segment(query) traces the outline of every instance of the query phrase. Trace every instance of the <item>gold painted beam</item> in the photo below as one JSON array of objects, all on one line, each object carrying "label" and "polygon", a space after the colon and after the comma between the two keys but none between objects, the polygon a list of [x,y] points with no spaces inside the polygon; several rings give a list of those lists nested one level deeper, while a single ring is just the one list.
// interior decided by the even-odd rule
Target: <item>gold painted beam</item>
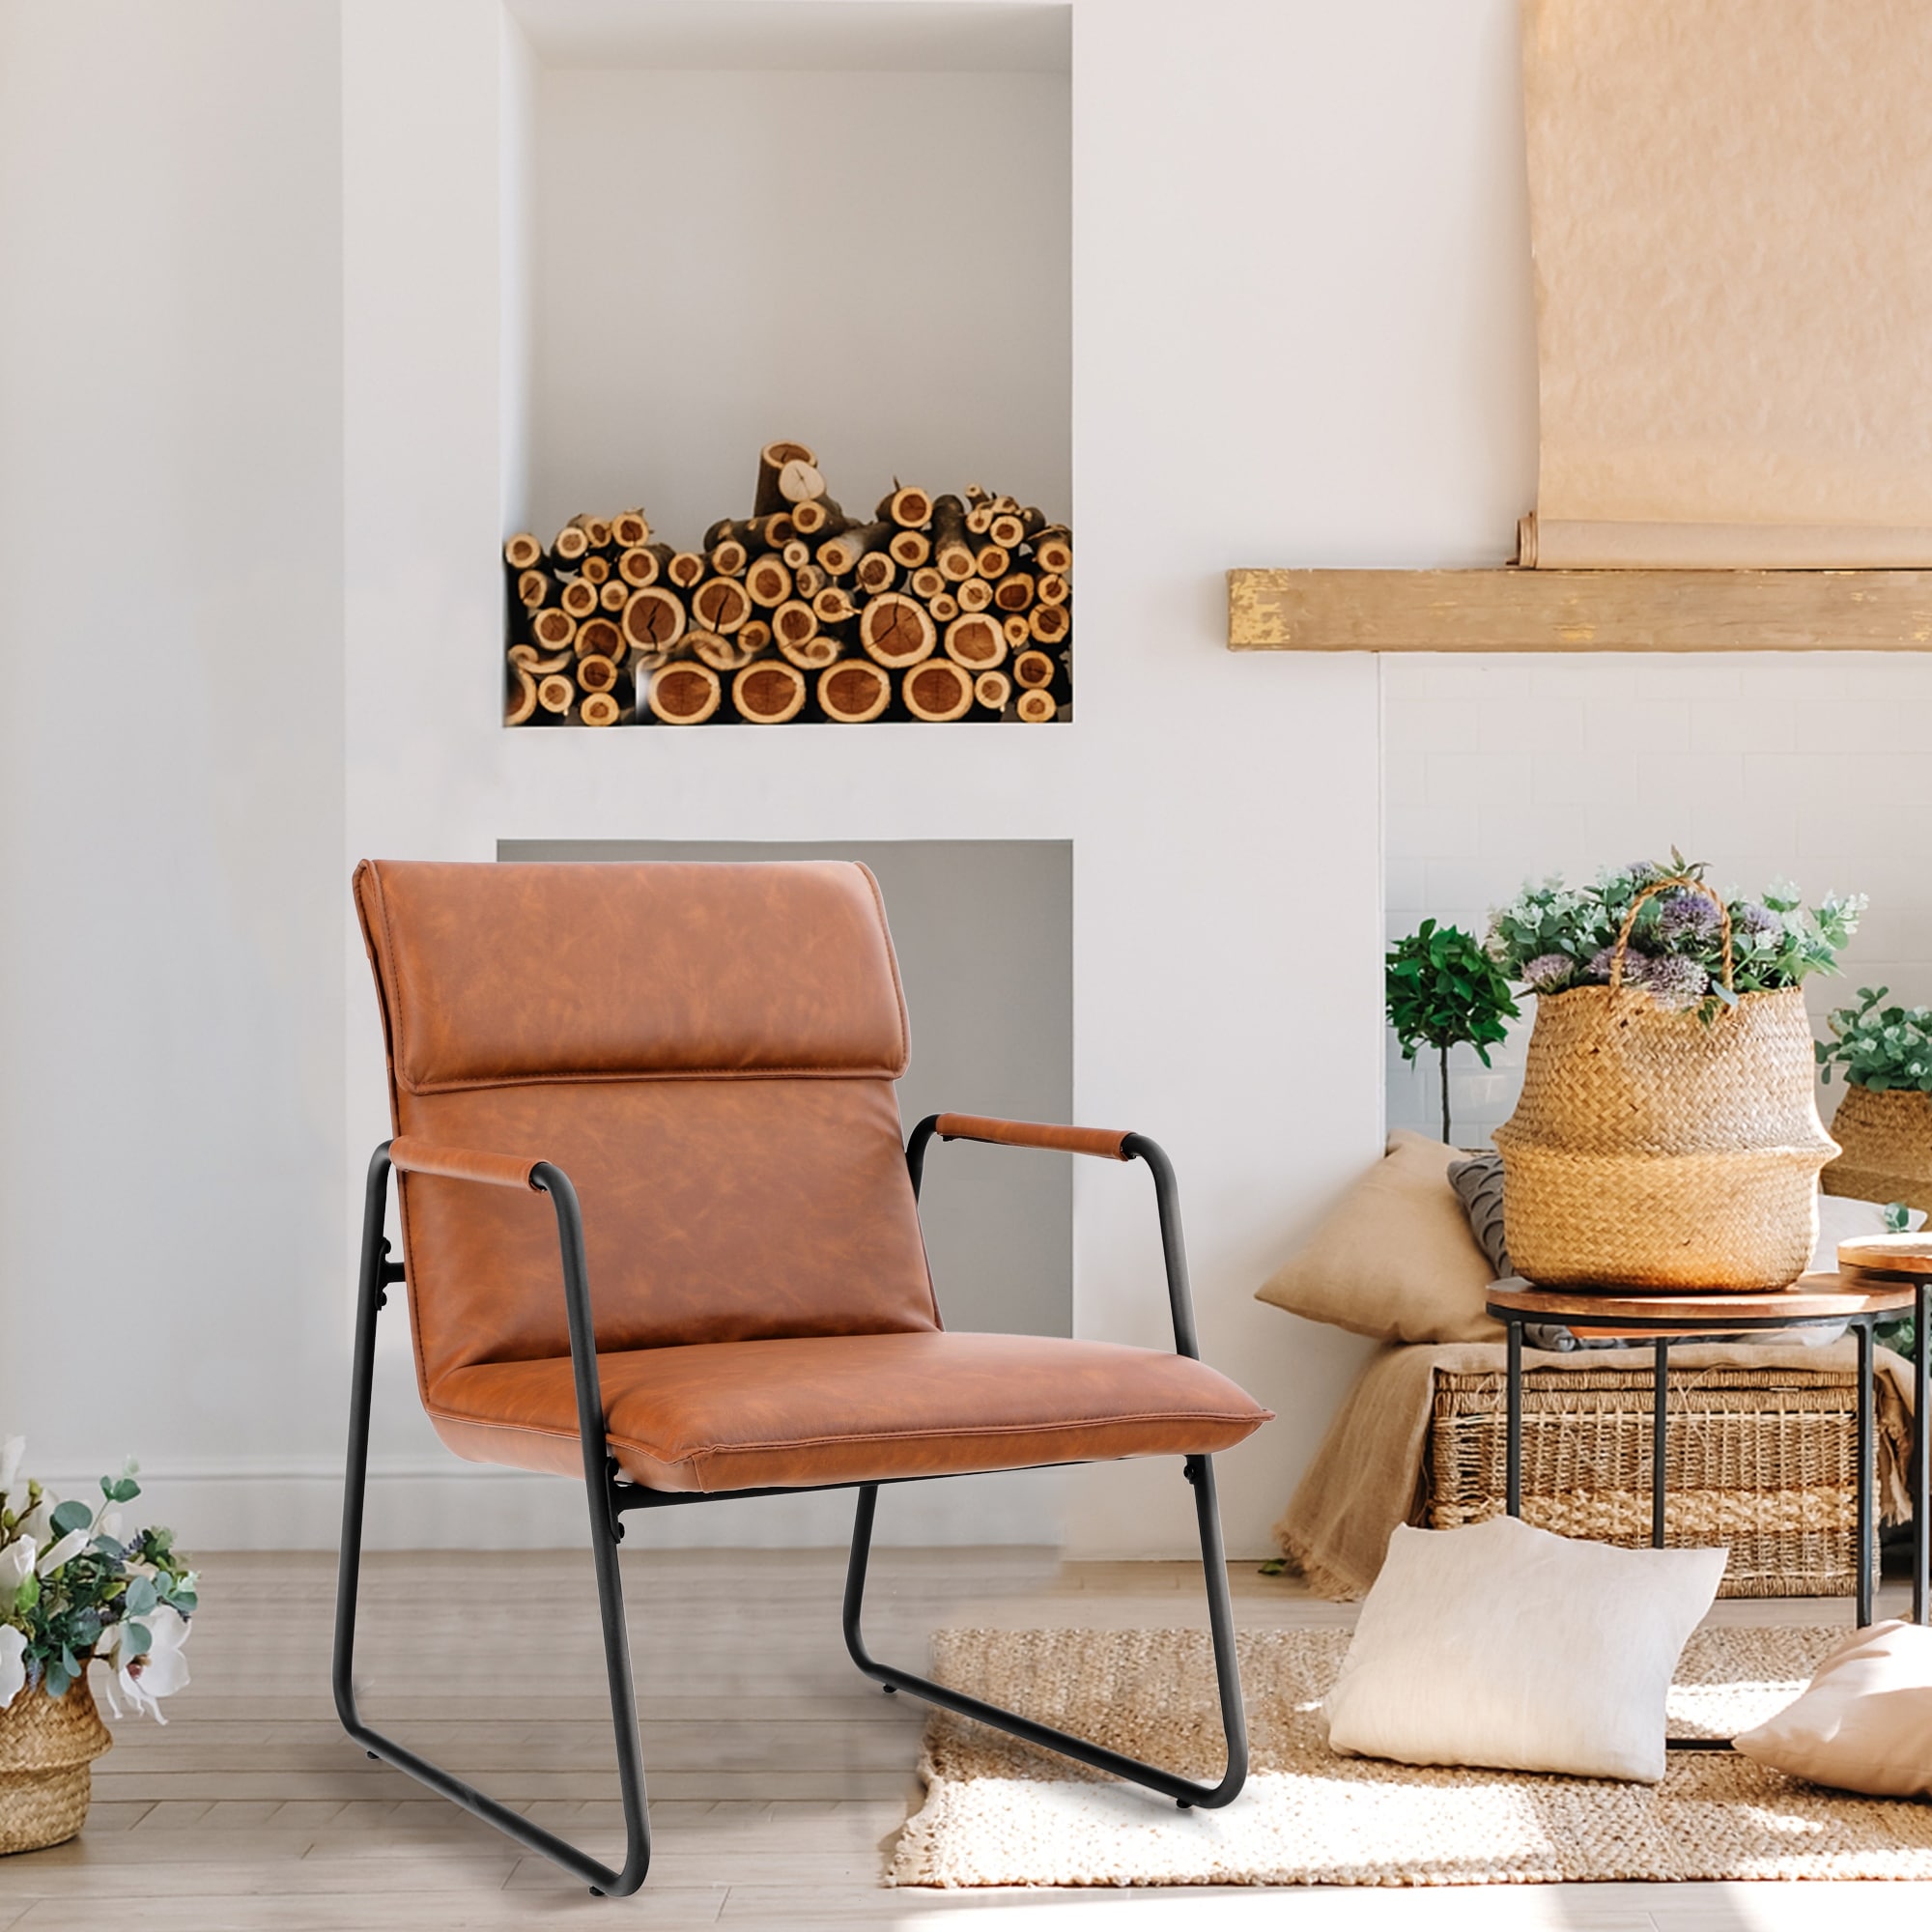
[{"label": "gold painted beam", "polygon": [[1507,652],[1660,652],[1932,649],[1932,570],[1777,571],[1665,570],[1531,570],[1507,568],[1463,570],[1236,569],[1229,572],[1229,647],[1235,650]]}]

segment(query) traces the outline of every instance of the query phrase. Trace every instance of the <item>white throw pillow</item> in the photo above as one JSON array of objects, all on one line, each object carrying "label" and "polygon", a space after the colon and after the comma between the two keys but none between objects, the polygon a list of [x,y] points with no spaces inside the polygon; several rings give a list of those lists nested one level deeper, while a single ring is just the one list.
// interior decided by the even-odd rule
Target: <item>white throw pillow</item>
[{"label": "white throw pillow", "polygon": [[1466,1765],[1656,1782],[1665,1771],[1665,1702],[1681,1650],[1712,1605],[1728,1559],[1727,1549],[1631,1549],[1557,1536],[1505,1516],[1448,1532],[1397,1527],[1381,1572],[1363,1604],[1348,1661],[1324,1703],[1332,1749],[1417,1764]]},{"label": "white throw pillow", "polygon": [[1909,1797],[1932,1795],[1932,1629],[1892,1620],[1855,1633],[1820,1664],[1805,1691],[1782,1712],[1734,1741],[1740,1753],[1811,1782],[1873,1796]]}]

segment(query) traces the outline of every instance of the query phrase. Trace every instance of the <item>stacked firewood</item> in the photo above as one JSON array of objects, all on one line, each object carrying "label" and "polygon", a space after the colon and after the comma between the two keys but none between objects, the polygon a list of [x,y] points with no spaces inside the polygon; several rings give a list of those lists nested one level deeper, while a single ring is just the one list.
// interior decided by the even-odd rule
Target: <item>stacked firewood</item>
[{"label": "stacked firewood", "polygon": [[1035,509],[970,484],[959,497],[895,484],[867,517],[847,513],[830,495],[811,450],[783,440],[762,450],[752,515],[712,525],[699,550],[678,550],[658,539],[642,510],[571,520],[547,550],[533,534],[513,535],[503,549],[510,582],[507,724],[581,724],[1001,720],[1041,724],[1069,716],[1071,534]]}]

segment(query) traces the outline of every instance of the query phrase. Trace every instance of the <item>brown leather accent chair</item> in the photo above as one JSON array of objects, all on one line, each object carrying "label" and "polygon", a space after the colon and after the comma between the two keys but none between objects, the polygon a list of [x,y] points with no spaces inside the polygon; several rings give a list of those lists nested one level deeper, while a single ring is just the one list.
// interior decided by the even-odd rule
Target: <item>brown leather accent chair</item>
[{"label": "brown leather accent chair", "polygon": [[[648,1828],[616,1553],[625,1513],[718,1498],[850,1486],[859,1492],[844,1629],[854,1662],[875,1680],[1135,1780],[1190,1807],[1230,1803],[1246,1776],[1245,1741],[1210,1458],[1270,1419],[1241,1389],[1197,1360],[1173,1172],[1160,1149],[1141,1136],[944,1115],[921,1122],[903,1147],[894,1084],[909,1059],[904,1003],[876,881],[861,865],[514,865],[363,863],[354,887],[382,1006],[395,1137],[375,1152],[367,1179],[334,1669],[337,1709],[355,1740],[611,1895],[635,1891],[649,1865]],[[377,1318],[388,1286],[407,1279],[419,1393],[437,1433],[460,1458],[584,1479],[629,1839],[624,1866],[613,1870],[362,1723],[352,1693],[353,1648]],[[1226,1776],[1204,1787],[871,1660],[859,1622],[879,1484],[1146,1455],[1179,1455],[1196,1497],[1228,1749]],[[1076,1340],[946,1332],[920,1236],[917,1198],[924,1153],[934,1135],[1144,1161],[1152,1170],[1176,1335],[1175,1353]],[[390,1173],[396,1179],[404,1263],[391,1262],[384,1229]]]}]

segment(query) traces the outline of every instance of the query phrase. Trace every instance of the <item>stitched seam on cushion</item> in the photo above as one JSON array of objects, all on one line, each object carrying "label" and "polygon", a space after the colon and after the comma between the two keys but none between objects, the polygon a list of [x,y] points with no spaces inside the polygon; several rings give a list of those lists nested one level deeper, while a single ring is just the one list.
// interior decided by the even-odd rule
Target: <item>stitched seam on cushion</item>
[{"label": "stitched seam on cushion", "polygon": [[[869,1432],[838,1435],[821,1435],[732,1444],[713,1443],[671,1456],[638,1439],[607,1431],[607,1440],[634,1449],[668,1466],[687,1465],[699,1458],[865,1442],[940,1440],[994,1435],[1017,1435],[1052,1434],[1128,1423],[1166,1421],[1247,1421],[1266,1418],[1218,1411],[1191,1411],[1179,1415],[1169,1411],[1121,1413],[1089,1421],[1014,1425],[1003,1428],[972,1427],[912,1431]],[[580,1434],[535,1423],[522,1424],[469,1418],[424,1404],[432,1418],[469,1427],[537,1435],[559,1440],[580,1440]]]},{"label": "stitched seam on cushion", "polygon": [[895,954],[891,942],[889,923],[883,903],[882,894],[875,877],[862,862],[853,862],[867,883],[878,919],[880,936],[886,950],[888,963],[895,990],[899,1025],[900,1048],[898,1071],[891,1077],[902,1077],[910,1060],[909,1016],[897,969]]},{"label": "stitched seam on cushion", "polygon": [[397,1077],[405,1090],[415,1095],[519,1086],[693,1080],[745,1080],[799,1078],[896,1080],[899,1076],[884,1065],[871,1066],[835,1067],[797,1065],[722,1068],[622,1069],[613,1071],[582,1071],[525,1074],[492,1074],[417,1083]]},{"label": "stitched seam on cushion", "polygon": [[1154,1411],[1115,1413],[1099,1417],[1060,1422],[997,1425],[972,1425],[920,1430],[871,1431],[839,1435],[818,1435],[767,1441],[713,1443],[687,1452],[690,1457],[714,1456],[867,1442],[907,1442],[998,1435],[1048,1435],[1128,1424],[1156,1422],[1258,1421],[1261,1417],[1218,1411]]}]

